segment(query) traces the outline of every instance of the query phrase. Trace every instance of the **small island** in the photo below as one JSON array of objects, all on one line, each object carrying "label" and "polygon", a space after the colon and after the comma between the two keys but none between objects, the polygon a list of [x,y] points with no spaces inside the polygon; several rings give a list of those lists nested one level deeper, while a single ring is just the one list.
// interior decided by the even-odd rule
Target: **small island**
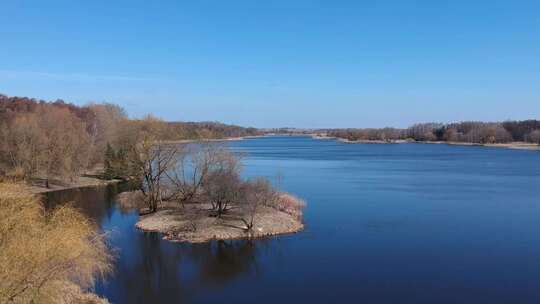
[{"label": "small island", "polygon": [[162,233],[166,240],[195,243],[201,243],[216,240],[225,240],[255,238],[295,233],[304,229],[301,216],[301,209],[303,202],[299,199],[287,193],[279,193],[273,205],[260,206],[253,215],[253,226],[250,228],[246,220],[246,214],[240,210],[231,209],[220,217],[216,217],[211,204],[200,203],[188,204],[182,207],[172,203],[166,204],[154,213],[142,215],[136,225],[140,229],[144,231]]},{"label": "small island", "polygon": [[215,240],[249,239],[293,233],[303,230],[304,226],[302,219],[305,202],[294,195],[278,190],[267,178],[261,177],[246,179],[241,178],[242,165],[238,153],[231,152],[225,142],[206,141],[180,144],[161,141],[158,136],[147,138],[137,145],[134,153],[123,161],[137,174],[132,174],[131,182],[136,190],[122,193],[117,197],[121,208],[128,210],[138,210],[140,218],[136,225],[142,231],[161,232],[166,240],[195,243],[200,243]]}]

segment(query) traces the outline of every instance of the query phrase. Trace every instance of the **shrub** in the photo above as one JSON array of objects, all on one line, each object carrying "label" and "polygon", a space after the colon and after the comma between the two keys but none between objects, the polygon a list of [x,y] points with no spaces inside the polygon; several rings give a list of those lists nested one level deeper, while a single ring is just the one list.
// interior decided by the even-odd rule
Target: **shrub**
[{"label": "shrub", "polygon": [[275,201],[275,208],[281,211],[289,214],[294,216],[297,220],[302,221],[303,215],[303,209],[306,205],[305,201],[291,194],[287,193],[280,193]]},{"label": "shrub", "polygon": [[112,258],[106,245],[104,237],[89,220],[76,209],[68,205],[58,207],[51,211],[45,211],[37,196],[27,193],[21,185],[2,183],[0,187],[0,209],[2,213],[0,221],[0,303],[10,302],[19,303],[66,303],[89,302],[92,297],[84,292],[93,287],[96,279],[110,271]]}]

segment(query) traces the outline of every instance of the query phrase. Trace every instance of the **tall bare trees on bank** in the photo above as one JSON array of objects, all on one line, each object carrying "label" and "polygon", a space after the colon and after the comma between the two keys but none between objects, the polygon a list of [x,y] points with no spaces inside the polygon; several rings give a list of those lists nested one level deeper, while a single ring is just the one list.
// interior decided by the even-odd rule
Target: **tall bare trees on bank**
[{"label": "tall bare trees on bank", "polygon": [[79,175],[89,164],[91,138],[87,132],[85,123],[67,110],[62,108],[39,106],[36,112],[17,115],[9,125],[4,125],[0,134],[1,151],[6,166],[20,171],[20,175],[40,175],[48,182],[50,178],[58,176],[71,179]]},{"label": "tall bare trees on bank", "polygon": [[[77,106],[61,101],[49,102],[21,97],[8,97],[0,94],[0,177],[7,174],[18,178],[29,179],[42,178],[46,184],[52,179],[65,181],[74,179],[90,168],[105,165],[105,175],[109,178],[126,176],[131,173],[125,171],[127,165],[121,162],[127,160],[127,155],[135,144],[140,142],[140,132],[145,120],[129,120],[124,110],[119,106],[107,103],[101,104],[92,103],[85,106]],[[170,140],[231,137],[257,134],[257,129],[245,128],[217,123],[198,123],[166,122],[160,121],[159,125],[163,130],[159,135],[159,140]]]}]

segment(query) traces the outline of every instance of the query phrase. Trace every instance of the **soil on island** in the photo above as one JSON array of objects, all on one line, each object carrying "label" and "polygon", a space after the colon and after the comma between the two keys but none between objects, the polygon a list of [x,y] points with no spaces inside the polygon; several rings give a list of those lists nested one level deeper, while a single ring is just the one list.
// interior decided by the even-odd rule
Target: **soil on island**
[{"label": "soil on island", "polygon": [[241,219],[241,214],[235,210],[231,210],[219,217],[211,216],[211,204],[186,204],[184,207],[164,208],[154,213],[142,216],[135,226],[144,231],[150,231],[163,233],[166,240],[196,243],[207,242],[213,240],[225,240],[251,238],[257,238],[277,235],[294,233],[303,230],[304,226],[302,222],[294,216],[271,207],[261,206],[255,216],[253,230],[247,231],[244,223]]}]

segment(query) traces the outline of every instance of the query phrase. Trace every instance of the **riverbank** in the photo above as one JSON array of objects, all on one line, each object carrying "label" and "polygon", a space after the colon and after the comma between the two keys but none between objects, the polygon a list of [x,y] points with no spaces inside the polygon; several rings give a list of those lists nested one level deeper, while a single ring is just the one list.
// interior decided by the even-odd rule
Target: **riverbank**
[{"label": "riverbank", "polygon": [[49,182],[49,187],[47,188],[43,179],[33,179],[28,183],[24,185],[25,189],[30,193],[36,194],[40,194],[57,191],[89,187],[94,187],[105,186],[119,183],[123,181],[119,179],[107,180],[92,176],[81,176],[75,180],[66,182],[65,181],[51,180]]},{"label": "riverbank", "polygon": [[312,138],[320,140],[335,140],[342,143],[355,144],[405,144],[409,143],[420,144],[445,144],[449,145],[470,146],[478,146],[485,147],[502,148],[524,150],[540,151],[540,145],[524,142],[499,143],[489,144],[474,143],[446,141],[425,141],[403,140],[350,140],[342,138],[319,135],[311,135]]},{"label": "riverbank", "polygon": [[504,148],[522,150],[533,150],[540,151],[540,145],[532,144],[533,143],[519,142],[504,143],[486,144],[475,143],[455,142],[433,141],[427,142],[416,142],[414,143],[437,144],[457,145],[462,146],[479,146],[483,147]]}]

